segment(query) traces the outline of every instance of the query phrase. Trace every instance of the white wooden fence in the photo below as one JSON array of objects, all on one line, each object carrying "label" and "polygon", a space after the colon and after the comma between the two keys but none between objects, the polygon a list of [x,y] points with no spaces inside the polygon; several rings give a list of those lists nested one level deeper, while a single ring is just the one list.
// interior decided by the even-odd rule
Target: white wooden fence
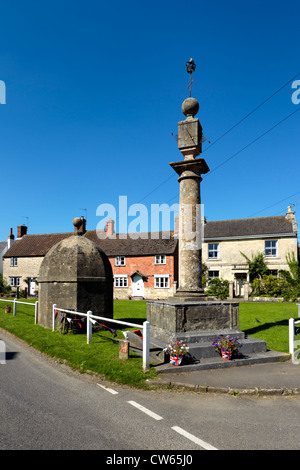
[{"label": "white wooden fence", "polygon": [[105,321],[111,323],[116,323],[122,325],[128,326],[132,328],[138,328],[143,330],[143,369],[145,373],[149,368],[150,341],[150,323],[147,321],[143,322],[143,325],[137,324],[116,320],[110,318],[93,315],[92,311],[88,311],[87,313],[76,312],[76,311],[59,308],[54,303],[52,313],[52,330],[54,331],[56,327],[56,312],[61,312],[68,313],[74,315],[78,315],[83,316],[87,318],[87,344],[90,344],[92,341],[92,331],[93,319],[98,320]]},{"label": "white wooden fence", "polygon": [[297,320],[297,321],[292,318],[290,318],[289,321],[289,352],[292,356],[292,362],[299,364],[299,361],[296,359],[297,357],[300,353],[300,348],[297,348],[299,349],[295,351],[295,325],[299,324],[299,328],[300,326],[300,320]]},{"label": "white wooden fence", "polygon": [[13,316],[16,316],[17,312],[17,304],[21,304],[34,306],[35,308],[35,324],[37,324],[38,312],[38,301],[34,303],[33,303],[18,301],[16,298],[12,300],[4,299],[0,299],[0,301],[13,303]]}]

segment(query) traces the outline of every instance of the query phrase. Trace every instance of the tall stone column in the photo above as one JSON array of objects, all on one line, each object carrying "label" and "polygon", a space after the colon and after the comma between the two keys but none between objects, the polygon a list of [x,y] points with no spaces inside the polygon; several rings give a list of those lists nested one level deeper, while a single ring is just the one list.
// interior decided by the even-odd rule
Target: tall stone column
[{"label": "tall stone column", "polygon": [[179,285],[175,297],[185,300],[196,300],[203,295],[202,280],[202,246],[201,205],[200,184],[202,180],[201,175],[207,173],[209,169],[204,159],[195,157],[201,153],[202,129],[199,120],[194,118],[199,108],[198,102],[193,98],[189,98],[183,102],[182,108],[183,112],[187,117],[187,119],[178,123],[178,145],[179,149],[185,158],[183,161],[169,163],[179,176],[180,192],[179,238]]}]

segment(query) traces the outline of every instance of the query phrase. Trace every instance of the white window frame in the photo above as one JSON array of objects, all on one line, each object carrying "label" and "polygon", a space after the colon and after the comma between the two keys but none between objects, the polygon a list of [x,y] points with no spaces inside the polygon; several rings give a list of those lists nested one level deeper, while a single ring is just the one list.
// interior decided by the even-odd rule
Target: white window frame
[{"label": "white window frame", "polygon": [[[208,258],[209,260],[214,259],[219,259],[219,243],[209,243],[208,246]],[[209,255],[211,254],[212,256]]]},{"label": "white window frame", "polygon": [[166,255],[155,255],[155,264],[158,265],[165,265],[166,263]]},{"label": "white window frame", "polygon": [[10,287],[20,287],[20,277],[10,277]]},{"label": "white window frame", "polygon": [[128,275],[115,275],[114,278],[114,287],[119,288],[127,288],[128,286]]},{"label": "white window frame", "polygon": [[115,257],[115,266],[125,266],[126,264],[125,256],[121,255],[119,255]]},{"label": "white window frame", "polygon": [[11,257],[10,260],[10,266],[13,267],[17,267],[18,265],[18,258],[16,257]]},{"label": "white window frame", "polygon": [[[278,256],[278,240],[265,240],[265,257],[269,258],[273,258]],[[272,253],[274,249],[275,253],[275,254]],[[267,244],[271,245],[267,247]],[[266,252],[270,251],[269,252],[269,253]]]},{"label": "white window frame", "polygon": [[154,275],[154,286],[155,288],[166,289],[170,287],[170,277],[167,273],[167,275],[163,275],[159,274],[161,275]]}]

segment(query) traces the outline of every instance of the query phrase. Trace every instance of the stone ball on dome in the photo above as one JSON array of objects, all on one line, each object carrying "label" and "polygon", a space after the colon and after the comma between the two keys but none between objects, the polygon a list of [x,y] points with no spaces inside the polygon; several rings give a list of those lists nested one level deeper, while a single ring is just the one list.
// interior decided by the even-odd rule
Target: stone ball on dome
[{"label": "stone ball on dome", "polygon": [[183,103],[181,108],[183,113],[186,117],[193,117],[198,113],[199,109],[199,104],[197,100],[194,98],[190,97],[186,99],[185,99]]},{"label": "stone ball on dome", "polygon": [[75,227],[79,228],[82,223],[82,219],[79,217],[75,217],[72,222]]}]

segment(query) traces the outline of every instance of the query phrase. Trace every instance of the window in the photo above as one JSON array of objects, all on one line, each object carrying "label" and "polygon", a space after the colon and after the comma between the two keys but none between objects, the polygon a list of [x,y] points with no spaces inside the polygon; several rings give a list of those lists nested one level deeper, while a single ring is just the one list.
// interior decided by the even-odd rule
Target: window
[{"label": "window", "polygon": [[208,279],[210,280],[215,278],[219,278],[219,271],[209,271],[208,274]]},{"label": "window", "polygon": [[276,257],[277,255],[277,240],[272,240],[274,241],[265,241],[265,256],[270,257]]},{"label": "window", "polygon": [[10,261],[10,265],[11,267],[15,267],[18,266],[18,258],[16,257],[11,257]]},{"label": "window", "polygon": [[219,255],[219,244],[217,243],[213,244],[208,244],[208,258],[211,259],[217,259]]},{"label": "window", "polygon": [[155,258],[155,264],[166,264],[166,255],[156,255]]},{"label": "window", "polygon": [[169,288],[169,275],[158,275],[156,276],[155,277],[155,288]]},{"label": "window", "polygon": [[20,277],[10,277],[10,287],[20,287]]},{"label": "window", "polygon": [[115,265],[118,266],[125,266],[125,256],[116,256],[115,261]]},{"label": "window", "polygon": [[128,279],[127,275],[115,275],[114,279],[114,283],[115,287],[128,287]]}]

